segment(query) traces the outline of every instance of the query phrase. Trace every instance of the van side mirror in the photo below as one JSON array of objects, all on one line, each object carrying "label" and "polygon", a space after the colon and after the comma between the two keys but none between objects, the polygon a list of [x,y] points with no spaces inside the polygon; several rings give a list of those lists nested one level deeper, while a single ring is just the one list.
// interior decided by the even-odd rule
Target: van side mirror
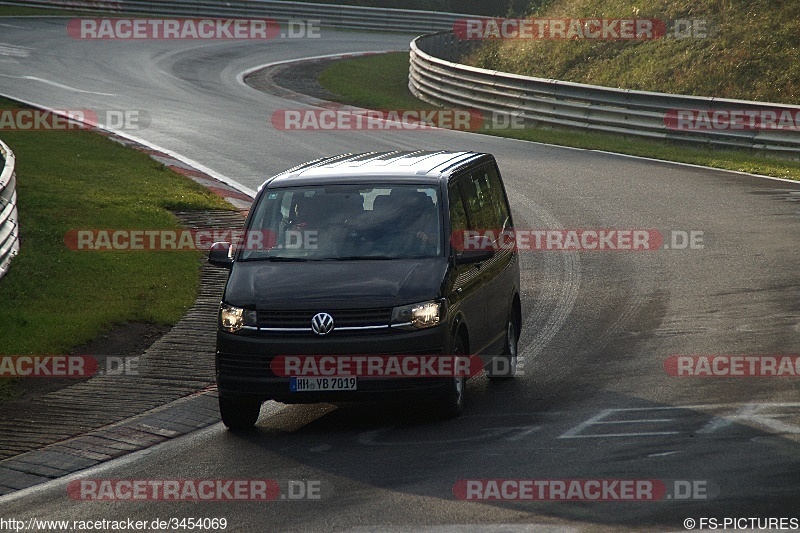
[{"label": "van side mirror", "polygon": [[479,263],[491,259],[494,255],[494,250],[466,250],[455,253],[455,264],[458,265]]},{"label": "van side mirror", "polygon": [[231,269],[233,265],[233,248],[230,242],[216,242],[211,247],[209,251],[208,262],[212,265],[224,268]]}]

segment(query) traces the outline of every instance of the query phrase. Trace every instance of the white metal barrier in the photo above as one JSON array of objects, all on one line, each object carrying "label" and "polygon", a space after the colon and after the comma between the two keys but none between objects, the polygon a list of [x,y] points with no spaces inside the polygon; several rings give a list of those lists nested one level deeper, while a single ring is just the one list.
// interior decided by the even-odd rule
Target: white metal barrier
[{"label": "white metal barrier", "polygon": [[11,260],[18,252],[20,248],[18,218],[16,203],[17,196],[16,191],[15,158],[13,153],[6,144],[0,141],[0,151],[4,164],[0,177],[0,279],[9,270]]},{"label": "white metal barrier", "polygon": [[[717,127],[695,130],[680,123],[678,111],[690,111],[695,118],[701,116],[700,111],[707,111],[711,118],[723,114],[729,119],[731,109],[761,118],[776,115],[775,126],[780,125],[780,117],[792,116],[794,125],[800,124],[800,106],[619,89],[518,75],[468,66],[457,61],[479,41],[460,40],[451,30],[418,37],[411,43],[409,85],[411,92],[421,99],[436,105],[475,109],[489,115],[493,113],[516,117],[523,123],[570,127],[601,132],[611,132],[658,139],[699,141],[711,145],[800,153],[800,129],[789,124],[782,128],[756,127],[737,129],[722,121]],[[690,127],[700,122],[690,122]]]}]

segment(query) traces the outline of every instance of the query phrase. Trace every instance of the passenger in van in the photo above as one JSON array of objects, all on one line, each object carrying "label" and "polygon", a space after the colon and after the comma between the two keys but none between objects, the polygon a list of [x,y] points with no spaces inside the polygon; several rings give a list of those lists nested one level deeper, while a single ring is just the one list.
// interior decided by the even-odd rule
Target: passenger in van
[{"label": "passenger in van", "polygon": [[337,194],[327,194],[321,193],[313,196],[296,198],[290,211],[289,222],[289,229],[295,231],[314,232],[312,237],[315,242],[315,248],[309,251],[309,256],[325,257],[337,255],[341,253],[354,253],[354,251],[344,252],[345,248],[353,245],[350,241],[351,225],[363,212],[363,198],[360,193]]},{"label": "passenger in van", "polygon": [[399,187],[392,190],[389,196],[390,200],[403,222],[400,227],[406,228],[406,232],[402,252],[411,255],[423,255],[428,256],[437,254],[438,248],[439,233],[438,224],[438,211],[431,197],[423,192],[404,187]]}]

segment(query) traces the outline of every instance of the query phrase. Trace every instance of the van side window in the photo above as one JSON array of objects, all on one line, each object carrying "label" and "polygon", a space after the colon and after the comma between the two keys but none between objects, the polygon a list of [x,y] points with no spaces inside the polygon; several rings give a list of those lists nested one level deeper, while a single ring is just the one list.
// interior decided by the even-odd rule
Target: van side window
[{"label": "van side window", "polygon": [[507,202],[499,175],[494,164],[486,164],[481,170],[487,181],[492,200],[493,207],[495,214],[496,226],[503,228],[508,224],[510,220]]},{"label": "van side window", "polygon": [[449,208],[449,214],[451,229],[452,233],[467,230],[469,226],[463,202],[458,185],[456,183],[452,183],[448,186]]},{"label": "van side window", "polygon": [[472,224],[472,229],[479,230],[497,230],[502,228],[504,220],[499,220],[498,212],[493,197],[493,193],[490,181],[484,166],[471,172],[467,181],[465,189],[467,206]]}]

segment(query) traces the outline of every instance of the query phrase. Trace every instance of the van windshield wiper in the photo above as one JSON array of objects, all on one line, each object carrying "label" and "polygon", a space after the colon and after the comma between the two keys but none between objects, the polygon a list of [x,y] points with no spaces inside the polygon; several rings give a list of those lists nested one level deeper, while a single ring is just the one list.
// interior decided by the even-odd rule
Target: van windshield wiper
[{"label": "van windshield wiper", "polygon": [[351,260],[393,260],[401,258],[391,256],[369,255],[353,255],[349,256],[334,257],[326,258],[326,260],[344,261]]},{"label": "van windshield wiper", "polygon": [[249,257],[242,260],[245,261],[274,261],[278,262],[282,261],[289,262],[304,262],[310,259],[303,257],[279,256],[256,256],[254,257]]},{"label": "van windshield wiper", "polygon": [[319,258],[313,257],[272,256],[248,257],[242,261],[268,261],[283,262],[338,261],[363,260],[391,260],[402,259],[402,258],[391,256],[365,255],[351,255],[353,256],[330,257],[323,257]]}]

